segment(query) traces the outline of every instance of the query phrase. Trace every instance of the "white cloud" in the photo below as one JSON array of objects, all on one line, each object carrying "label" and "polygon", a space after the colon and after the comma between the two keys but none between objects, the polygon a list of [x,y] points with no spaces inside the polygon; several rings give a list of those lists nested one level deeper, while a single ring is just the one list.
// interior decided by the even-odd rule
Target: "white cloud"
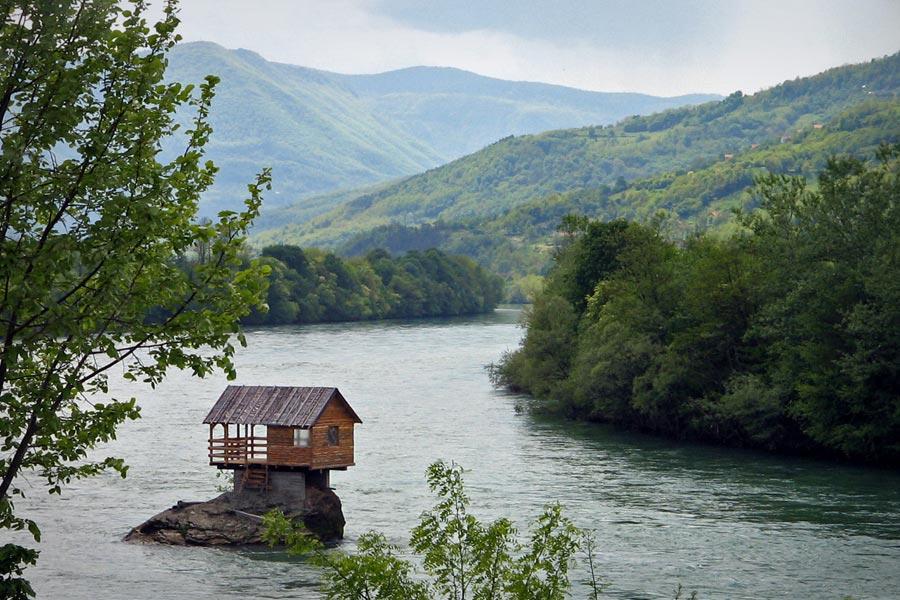
[{"label": "white cloud", "polygon": [[230,48],[241,47],[258,52],[267,59],[335,71],[353,73],[377,72],[416,65],[452,66],[505,79],[541,81],[603,91],[637,91],[666,95],[708,91],[725,93],[738,89],[753,91],[796,76],[811,74],[839,64],[858,61],[896,51],[900,45],[895,32],[900,30],[900,3],[831,3],[790,0],[733,4],[729,9],[733,16],[687,46],[671,47],[671,40],[660,39],[658,45],[634,51],[607,47],[602,39],[573,38],[548,40],[528,39],[509,32],[483,29],[452,33],[424,30],[378,15],[372,3],[366,0],[293,1],[276,0],[182,0],[182,33],[186,40],[209,40]]}]

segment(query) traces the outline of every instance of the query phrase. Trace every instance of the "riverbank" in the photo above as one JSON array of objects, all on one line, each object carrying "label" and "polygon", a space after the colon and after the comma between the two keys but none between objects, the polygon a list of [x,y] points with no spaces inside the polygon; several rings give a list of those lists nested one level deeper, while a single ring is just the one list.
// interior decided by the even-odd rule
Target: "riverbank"
[{"label": "riverbank", "polygon": [[[538,398],[524,390],[495,383],[498,389],[518,399],[515,408],[519,412],[527,413],[536,419],[554,423],[561,429],[585,429],[596,428],[626,436],[632,435],[644,438],[654,438],[669,444],[685,444],[698,447],[707,448],[711,451],[722,449],[738,452],[747,452],[748,456],[790,460],[808,460],[825,465],[832,464],[836,466],[851,468],[865,468],[890,472],[897,472],[900,462],[883,462],[855,459],[820,447],[808,448],[786,448],[772,449],[757,445],[733,443],[727,444],[713,437],[694,436],[688,435],[681,437],[635,424],[616,423],[596,416],[587,416],[573,413],[559,403],[548,402],[546,398]],[[490,365],[489,372],[493,375],[497,370],[497,365]]]}]

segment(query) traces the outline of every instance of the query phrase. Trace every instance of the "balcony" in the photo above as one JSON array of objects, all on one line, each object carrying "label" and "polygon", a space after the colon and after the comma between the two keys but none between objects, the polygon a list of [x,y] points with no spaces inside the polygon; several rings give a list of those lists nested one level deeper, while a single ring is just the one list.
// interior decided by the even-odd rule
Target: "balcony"
[{"label": "balcony", "polygon": [[235,437],[209,438],[209,465],[234,466],[253,464],[268,464],[268,443],[266,437],[248,436],[246,437]]}]

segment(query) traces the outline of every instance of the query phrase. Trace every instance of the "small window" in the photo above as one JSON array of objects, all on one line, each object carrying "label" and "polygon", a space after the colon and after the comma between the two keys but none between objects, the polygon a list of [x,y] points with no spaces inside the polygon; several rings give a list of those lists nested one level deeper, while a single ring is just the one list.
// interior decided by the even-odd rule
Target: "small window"
[{"label": "small window", "polygon": [[308,447],[309,445],[310,433],[309,429],[302,429],[298,428],[294,430],[294,447]]},{"label": "small window", "polygon": [[333,446],[339,445],[339,426],[329,426],[327,433],[327,441],[328,445]]}]

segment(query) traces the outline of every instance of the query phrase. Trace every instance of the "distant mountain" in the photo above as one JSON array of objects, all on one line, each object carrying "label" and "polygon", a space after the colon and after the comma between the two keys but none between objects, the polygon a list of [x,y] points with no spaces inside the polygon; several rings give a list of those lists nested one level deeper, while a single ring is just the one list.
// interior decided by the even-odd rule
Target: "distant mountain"
[{"label": "distant mountain", "polygon": [[705,101],[716,96],[698,95],[665,98],[636,94],[588,92],[554,85],[498,80],[455,69],[418,67],[374,75],[344,75],[268,61],[248,50],[229,50],[209,42],[177,45],[170,54],[167,78],[188,83],[201,81],[208,73],[221,77],[210,118],[215,131],[207,150],[220,169],[215,186],[204,200],[203,213],[238,206],[254,173],[264,166],[273,167],[274,191],[266,196],[266,208],[288,204],[307,196],[380,182],[431,168],[478,149],[502,137],[565,127],[610,123],[625,116]]},{"label": "distant mountain", "polygon": [[[608,218],[620,216],[644,217],[661,208],[674,208],[682,220],[700,216],[725,195],[714,188],[716,179],[711,175],[704,186],[689,186],[683,178],[677,181],[694,195],[665,192],[672,178],[717,165],[745,164],[739,156],[766,147],[797,143],[811,131],[836,134],[818,146],[807,164],[821,163],[829,151],[855,151],[883,141],[896,141],[898,127],[896,110],[900,88],[900,53],[867,63],[836,68],[812,77],[796,79],[747,97],[738,92],[721,101],[670,110],[648,116],[628,118],[611,127],[587,127],[503,139],[471,155],[379,189],[343,195],[344,203],[307,223],[288,223],[257,235],[259,242],[284,242],[335,247],[379,226],[408,226],[429,223],[464,224],[471,229],[526,205],[539,212],[544,198],[561,193],[584,193],[605,199],[616,193],[615,203],[594,208]],[[876,115],[854,127],[838,125],[835,119],[847,119],[846,111],[873,102]],[[775,162],[758,161],[751,163],[777,173],[797,166],[791,157],[782,162],[780,152],[774,152]],[[739,175],[743,178],[731,191],[742,191],[753,174],[719,166],[708,173]],[[853,137],[852,131],[865,128],[865,135]],[[625,193],[633,181],[637,186],[633,194]]]},{"label": "distant mountain", "polygon": [[356,93],[331,79],[328,74],[310,69],[268,62],[255,53],[243,50],[227,50],[212,43],[192,43],[176,46],[170,54],[166,78],[183,82],[197,82],[210,73],[221,78],[210,116],[214,131],[208,146],[208,154],[220,167],[215,186],[204,200],[203,210],[207,213],[238,206],[246,193],[246,185],[257,171],[266,165],[273,168],[274,192],[266,195],[265,201],[268,206],[290,203],[307,194],[326,192],[408,174],[441,162],[443,157],[395,124],[377,117]]},{"label": "distant mountain", "polygon": [[683,105],[691,105],[721,99],[718,95],[696,94],[673,97],[657,97],[634,93],[600,93],[541,83],[507,81],[482,76],[454,68],[413,67],[375,75],[343,75],[334,77],[365,99],[376,113],[403,124],[403,128],[443,155],[446,162],[477,150],[508,135],[521,135],[557,129],[610,124],[627,116],[651,113]]}]

